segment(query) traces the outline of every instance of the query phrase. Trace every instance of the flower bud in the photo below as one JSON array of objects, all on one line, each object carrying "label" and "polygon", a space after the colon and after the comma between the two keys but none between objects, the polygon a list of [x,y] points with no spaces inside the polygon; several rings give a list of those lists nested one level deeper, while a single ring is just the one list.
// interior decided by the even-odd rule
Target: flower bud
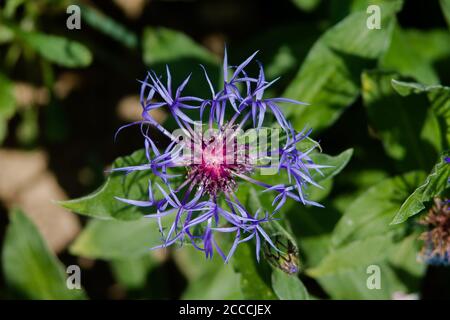
[{"label": "flower bud", "polygon": [[288,274],[295,274],[299,272],[300,268],[300,264],[298,250],[297,245],[286,236],[278,234],[274,237],[274,243],[276,247],[279,251],[275,250],[273,247],[266,245],[265,246],[264,254],[266,259],[272,267],[277,268],[283,271]]}]

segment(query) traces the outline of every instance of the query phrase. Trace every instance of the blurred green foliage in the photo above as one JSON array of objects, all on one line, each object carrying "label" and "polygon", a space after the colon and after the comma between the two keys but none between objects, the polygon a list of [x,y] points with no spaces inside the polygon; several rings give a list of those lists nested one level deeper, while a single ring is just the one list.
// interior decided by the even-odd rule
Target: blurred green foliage
[{"label": "blurred green foliage", "polygon": [[84,292],[81,290],[69,290],[66,285],[65,271],[62,265],[47,247],[36,228],[26,215],[19,210],[15,210],[9,214],[11,220],[6,234],[2,253],[3,269],[7,283],[10,287],[14,289],[11,293],[16,298],[41,299],[80,299],[84,298]]}]

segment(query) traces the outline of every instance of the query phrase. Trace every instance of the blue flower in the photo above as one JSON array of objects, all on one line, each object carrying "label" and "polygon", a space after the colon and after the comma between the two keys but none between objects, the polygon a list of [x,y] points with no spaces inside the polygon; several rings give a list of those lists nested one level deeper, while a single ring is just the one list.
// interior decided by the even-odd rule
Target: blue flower
[{"label": "blue flower", "polygon": [[[146,217],[157,219],[163,240],[159,248],[188,241],[209,259],[216,252],[228,263],[240,243],[251,241],[255,242],[256,256],[259,261],[262,243],[272,248],[275,252],[279,251],[272,241],[267,228],[289,198],[305,205],[322,206],[306,197],[305,188],[312,186],[320,187],[313,179],[313,171],[322,174],[320,170],[326,166],[315,164],[309,155],[317,146],[317,142],[308,150],[300,150],[299,144],[309,139],[310,130],[297,132],[287,120],[278,104],[283,102],[302,106],[306,103],[284,98],[266,98],[263,93],[276,81],[266,82],[263,65],[259,63],[259,75],[255,78],[250,77],[245,70],[257,53],[257,51],[236,67],[229,66],[225,50],[223,66],[223,85],[219,90],[215,89],[204,67],[202,67],[211,95],[210,99],[181,95],[191,79],[189,75],[176,90],[172,90],[172,79],[168,66],[166,70],[166,84],[153,72],[149,72],[141,84],[140,100],[142,107],[142,120],[125,126],[140,124],[146,153],[146,163],[112,170],[128,172],[147,170],[151,173],[148,191],[148,200],[125,199],[117,197],[118,201],[152,210]],[[239,139],[242,129],[253,129],[260,133],[266,120],[268,110],[282,136],[283,145],[270,146],[265,155],[252,152],[253,142],[240,143]],[[239,184],[251,183],[264,192],[273,194],[272,213],[262,208],[253,212],[246,209],[238,197]],[[169,111],[181,130],[182,135],[170,132],[152,118],[150,110],[164,108]],[[275,174],[286,177],[284,183],[270,184],[254,177],[257,169],[274,167]],[[165,148],[158,148],[149,133],[149,127],[155,127],[171,141]],[[226,254],[219,244],[224,234],[233,237]],[[274,165],[262,161],[274,158],[280,160]],[[204,125],[214,133],[207,135],[203,130]],[[169,225],[165,228],[162,221],[171,218]],[[198,111],[198,118],[191,117],[194,111]],[[190,118],[185,110],[190,110]]]}]

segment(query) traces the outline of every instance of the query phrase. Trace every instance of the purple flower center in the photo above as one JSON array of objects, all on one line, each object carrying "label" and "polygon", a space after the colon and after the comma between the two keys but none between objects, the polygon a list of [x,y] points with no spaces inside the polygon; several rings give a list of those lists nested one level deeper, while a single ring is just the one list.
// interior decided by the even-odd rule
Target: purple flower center
[{"label": "purple flower center", "polygon": [[249,173],[252,169],[249,158],[248,149],[248,145],[238,145],[235,139],[230,139],[222,133],[208,139],[202,139],[200,144],[200,154],[195,156],[195,160],[188,170],[188,180],[195,184],[211,196],[216,196],[219,192],[228,193],[234,190],[237,185],[235,179],[236,174]]}]

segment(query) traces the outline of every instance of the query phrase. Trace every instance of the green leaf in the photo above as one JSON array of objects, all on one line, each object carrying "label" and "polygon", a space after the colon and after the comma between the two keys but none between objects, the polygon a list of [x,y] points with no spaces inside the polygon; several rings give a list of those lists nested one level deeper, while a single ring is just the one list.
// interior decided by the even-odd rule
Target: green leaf
[{"label": "green leaf", "polygon": [[428,103],[425,97],[399,97],[392,87],[391,82],[396,74],[374,71],[362,73],[363,98],[370,121],[379,136],[388,155],[397,161],[398,166],[404,170],[411,170],[417,168],[428,170],[433,164],[441,148],[443,140],[439,123],[435,113],[428,107]]},{"label": "green leaf", "polygon": [[[392,85],[397,92],[401,95],[405,97],[414,94],[419,94],[426,93],[432,103],[433,94],[440,93],[444,96],[445,100],[449,100],[448,94],[450,91],[450,87],[439,85],[431,85],[427,86],[420,83],[400,81],[392,78]],[[432,107],[434,110],[438,110],[438,107],[433,104]],[[447,103],[444,107],[448,107]],[[444,101],[447,102],[449,101]]]},{"label": "green leaf", "polygon": [[12,30],[6,26],[5,25],[1,25],[0,28],[0,44],[3,44],[8,43],[12,41],[14,37],[14,34]]},{"label": "green leaf", "polygon": [[[312,236],[302,236],[302,234],[299,234],[298,240],[297,240],[303,260],[303,264],[306,269],[316,266],[327,256],[329,252],[331,234],[330,236],[329,230],[327,230],[321,234]],[[334,217],[332,217],[334,222]]]},{"label": "green leaf", "polygon": [[334,123],[345,109],[356,100],[360,92],[359,79],[361,71],[374,65],[377,59],[384,53],[387,48],[393,27],[395,14],[401,7],[402,1],[384,1],[380,4],[382,14],[381,21],[382,27],[378,30],[371,30],[366,27],[367,14],[365,10],[353,13],[325,33],[314,45],[296,76],[283,95],[287,97],[310,103],[311,105],[306,107],[290,106],[285,109],[295,128],[301,130],[306,124],[313,128],[316,132]]},{"label": "green leaf", "polygon": [[441,149],[445,150],[450,147],[450,87],[447,87],[439,85],[426,86],[419,83],[398,81],[394,79],[392,82],[394,89],[401,95],[405,97],[415,94],[419,95],[419,97],[413,97],[413,99],[417,100],[425,97],[430,108],[437,117],[438,119],[442,134],[445,138],[443,140]]},{"label": "green leaf", "polygon": [[2,258],[3,271],[7,285],[12,290],[14,294],[22,298],[33,299],[80,299],[84,298],[84,291],[75,289],[69,290],[66,284],[66,277],[63,266],[51,252],[40,235],[37,229],[29,219],[20,210],[13,210],[10,215],[10,223],[7,229],[3,247]]},{"label": "green leaf", "polygon": [[[142,218],[142,210],[135,206],[132,206],[115,199],[115,197],[126,198],[136,200],[146,200],[149,179],[154,176],[145,171],[135,172],[128,175],[120,172],[111,173],[104,184],[97,190],[89,195],[80,198],[67,201],[62,201],[58,203],[68,209],[81,214],[97,218],[108,219],[131,220]],[[141,164],[146,160],[144,150],[138,150],[129,156],[121,157],[115,160],[112,167],[115,168],[126,166],[131,166]]]},{"label": "green leaf", "polygon": [[72,254],[95,259],[104,259],[106,260],[115,259],[136,258],[148,254],[151,248],[161,244],[162,243],[161,236],[156,219],[140,218],[142,219],[130,221],[110,220],[91,220],[79,235],[69,249]]},{"label": "green leaf", "polygon": [[[395,269],[400,271],[399,275],[400,274],[407,275],[407,280],[409,286],[414,287],[418,283],[411,283],[411,279],[417,281],[421,279],[428,265],[418,261],[417,256],[423,241],[419,240],[419,236],[416,232],[406,237],[398,244],[389,258],[389,262]],[[418,290],[419,288],[416,287],[412,289]]]},{"label": "green leaf", "polygon": [[362,239],[396,230],[397,228],[393,227],[389,227],[389,223],[404,201],[419,184],[425,175],[421,172],[413,172],[384,180],[369,189],[352,202],[334,229],[332,237],[332,246],[337,247]]},{"label": "green leaf", "polygon": [[85,67],[91,64],[92,60],[92,55],[89,49],[81,43],[63,37],[36,32],[26,32],[19,29],[13,29],[18,37],[37,52],[44,58],[61,66],[70,68]]},{"label": "green leaf", "polygon": [[206,274],[196,281],[191,283],[183,294],[181,299],[192,300],[211,300],[242,299],[242,295],[240,291],[240,282],[239,275],[233,271],[230,265],[223,265],[214,269],[214,271]]},{"label": "green leaf", "polygon": [[381,280],[381,289],[370,289],[367,285],[367,281],[371,274],[367,272],[367,267],[370,265],[363,265],[334,274],[324,275],[317,279],[318,282],[331,298],[340,300],[344,299],[359,300],[391,300],[394,292],[408,292],[406,287],[398,277],[392,268],[386,261],[372,263],[380,268]]},{"label": "green leaf", "polygon": [[113,274],[115,278],[121,285],[130,290],[134,290],[143,288],[147,282],[147,278],[150,271],[157,267],[159,263],[151,254],[147,254],[142,256],[134,258],[128,258],[120,260],[115,260],[111,261],[111,267]]},{"label": "green leaf", "polygon": [[[185,246],[171,252],[173,259],[177,266],[177,267],[190,284],[202,278],[209,270],[217,267],[216,261],[217,255],[214,255],[212,260],[205,260],[209,262],[198,264],[199,259],[204,260],[204,253],[197,250],[192,246]],[[223,259],[222,262],[223,265]]]},{"label": "green leaf", "polygon": [[207,63],[215,64],[218,62],[214,55],[206,49],[181,32],[174,30],[162,27],[155,28],[151,27],[147,27],[144,31],[143,36],[143,59],[146,64],[149,65],[160,63],[169,63],[175,60],[186,58],[195,58]]},{"label": "green leaf", "polygon": [[[188,281],[188,285],[186,289],[182,294],[181,299],[205,300],[212,299],[243,299],[240,284],[240,275],[234,271],[230,264],[225,264],[221,257],[217,254],[213,255],[212,259],[205,260],[204,253],[197,250],[192,246],[186,246],[172,251],[174,260],[178,268]],[[198,263],[200,259],[203,263]]]},{"label": "green leaf", "polygon": [[4,75],[0,73],[0,119],[8,119],[15,113],[16,103],[13,90],[13,83]]},{"label": "green leaf", "polygon": [[[385,179],[369,189],[352,202],[337,224],[332,234],[331,241],[319,243],[311,242],[306,244],[319,246],[323,250],[328,246],[328,253],[322,254],[323,258],[312,268],[307,270],[307,274],[317,279],[331,297],[337,299],[391,299],[393,293],[398,291],[407,292],[412,288],[416,290],[424,268],[418,264],[415,258],[417,251],[412,242],[418,235],[414,234],[399,242],[399,238],[406,232],[405,228],[397,226],[389,226],[389,222],[402,203],[420,182],[425,175],[421,172],[412,172],[397,177]],[[366,268],[371,265],[377,265],[381,268],[382,281],[380,290],[371,290],[367,287],[366,282],[369,276]],[[311,250],[316,250],[314,246]]]},{"label": "green leaf", "polygon": [[239,245],[231,261],[232,261],[234,267],[241,276],[241,288],[244,299],[265,300],[273,300],[277,298],[273,291],[270,284],[270,267],[262,262],[259,263],[256,261],[255,252],[250,244],[247,242]]},{"label": "green leaf", "polygon": [[302,10],[309,12],[312,11],[320,4],[321,0],[291,0],[296,6]]},{"label": "green leaf", "polygon": [[446,20],[449,27],[450,29],[450,0],[440,0],[440,3],[443,14]]},{"label": "green leaf", "polygon": [[295,275],[289,275],[282,271],[277,269],[272,272],[272,286],[274,291],[280,300],[308,300],[309,296],[307,291],[305,287],[299,278]]},{"label": "green leaf", "polygon": [[397,93],[404,97],[406,97],[412,94],[419,94],[430,90],[437,89],[443,89],[447,88],[439,85],[437,85],[427,86],[420,83],[410,82],[400,81],[396,79],[392,79],[392,85],[394,89],[395,89]]},{"label": "green leaf", "polygon": [[369,289],[366,282],[373,273],[368,272],[369,264],[359,266],[349,269],[341,270],[337,273],[322,276],[317,279],[320,284],[333,299],[392,299],[394,293],[399,292],[408,293],[417,292],[419,288],[425,269],[425,264],[417,262],[417,234],[412,234],[396,244],[389,249],[389,255],[379,261],[375,261],[370,264],[380,267],[380,289]]},{"label": "green leaf", "polygon": [[450,44],[449,42],[450,34],[447,30],[443,29],[433,29],[424,31],[417,29],[406,29],[402,31],[406,40],[410,42],[410,48],[415,51],[428,62],[437,62],[448,57],[450,49]]},{"label": "green leaf", "polygon": [[439,78],[433,66],[434,63],[450,54],[450,34],[445,30],[433,30],[424,32],[419,30],[403,30],[400,26],[396,25],[392,37],[391,44],[388,51],[382,58],[380,62],[380,67],[384,69],[396,71],[405,76],[413,77],[421,82],[428,84],[432,84],[439,83]]},{"label": "green leaf", "polygon": [[425,208],[424,203],[431,200],[434,197],[438,196],[447,188],[449,183],[448,180],[450,176],[450,165],[444,159],[450,155],[447,151],[435,166],[431,172],[426,178],[424,182],[406,199],[390,224],[398,224],[419,213]]},{"label": "green leaf", "polygon": [[16,103],[13,90],[13,83],[4,75],[0,72],[0,144],[7,133],[7,121],[12,117],[15,112],[16,108]]},{"label": "green leaf", "polygon": [[332,156],[322,153],[315,153],[311,155],[311,159],[316,163],[322,165],[331,166],[328,168],[321,169],[322,174],[315,172],[312,173],[312,177],[315,182],[321,183],[321,182],[332,178],[338,174],[346,167],[350,160],[353,154],[353,149],[347,149],[338,155]]},{"label": "green leaf", "polygon": [[84,5],[79,4],[81,11],[81,16],[86,23],[91,27],[99,31],[124,45],[129,48],[136,48],[138,43],[138,39],[136,35],[121,24],[116,21],[110,17],[91,7]]},{"label": "green leaf", "polygon": [[322,261],[319,265],[305,271],[309,276],[316,277],[320,277],[333,274],[341,273],[360,266],[367,266],[385,259],[388,255],[394,244],[392,233],[379,236],[368,237],[366,239],[354,241],[329,253]]},{"label": "green leaf", "polygon": [[10,19],[13,18],[16,13],[17,9],[22,5],[23,5],[26,0],[9,0],[4,2],[6,3],[2,9],[2,15],[6,18]]}]

